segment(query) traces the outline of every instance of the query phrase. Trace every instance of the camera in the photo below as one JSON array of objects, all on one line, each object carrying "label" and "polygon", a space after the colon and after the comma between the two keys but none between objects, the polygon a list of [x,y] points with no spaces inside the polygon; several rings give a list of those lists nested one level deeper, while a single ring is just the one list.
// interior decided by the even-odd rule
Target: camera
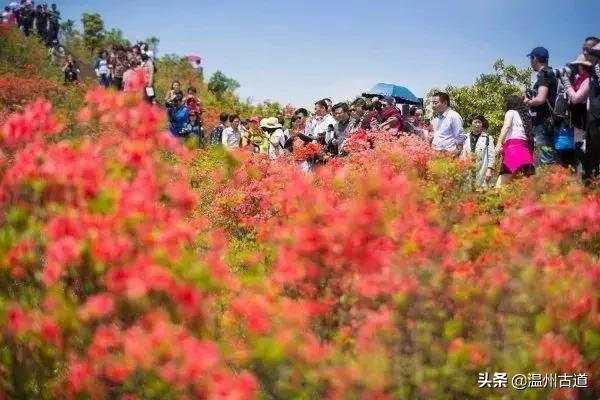
[{"label": "camera", "polygon": [[525,93],[526,98],[530,100],[536,97],[537,93],[532,89],[527,89]]}]

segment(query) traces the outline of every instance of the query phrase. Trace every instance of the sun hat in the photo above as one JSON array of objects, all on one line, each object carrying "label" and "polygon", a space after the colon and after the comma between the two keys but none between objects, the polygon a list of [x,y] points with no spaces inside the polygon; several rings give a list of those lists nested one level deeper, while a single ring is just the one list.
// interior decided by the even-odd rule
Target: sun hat
[{"label": "sun hat", "polygon": [[276,117],[272,117],[268,118],[265,118],[260,121],[260,128],[275,129],[281,128],[282,126]]},{"label": "sun hat", "polygon": [[576,65],[580,65],[578,64],[584,65],[590,67],[592,66],[592,63],[586,59],[584,54],[580,54],[575,60],[569,63],[569,64]]}]

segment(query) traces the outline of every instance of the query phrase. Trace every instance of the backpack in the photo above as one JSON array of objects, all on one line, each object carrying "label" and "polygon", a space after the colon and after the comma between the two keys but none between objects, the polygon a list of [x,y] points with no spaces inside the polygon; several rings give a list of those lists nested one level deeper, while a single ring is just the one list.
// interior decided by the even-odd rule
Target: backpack
[{"label": "backpack", "polygon": [[556,73],[548,68],[549,71],[545,71],[545,73],[549,73],[555,76],[557,81],[556,92],[556,98],[553,106],[548,99],[546,100],[547,104],[551,111],[553,116],[553,122],[558,126],[560,122],[561,122],[568,118],[569,114],[569,100],[565,89],[560,79],[556,74]]}]

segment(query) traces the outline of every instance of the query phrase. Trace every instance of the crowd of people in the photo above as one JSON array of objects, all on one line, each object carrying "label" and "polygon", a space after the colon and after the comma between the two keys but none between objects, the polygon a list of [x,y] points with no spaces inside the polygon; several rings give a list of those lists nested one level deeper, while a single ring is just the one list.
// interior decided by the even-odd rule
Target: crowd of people
[{"label": "crowd of people", "polygon": [[157,72],[156,66],[154,62],[154,53],[149,48],[148,44],[143,42],[139,42],[134,45],[129,47],[114,45],[100,51],[94,64],[94,70],[98,79],[98,83],[106,88],[112,87],[117,90],[122,91],[132,91],[136,89],[133,83],[133,78],[138,70],[144,75],[144,82],[145,88],[144,93],[147,101],[154,104],[156,100],[154,89],[154,77]]},{"label": "crowd of people", "polygon": [[320,157],[302,162],[303,169],[308,170],[312,169],[316,163],[324,161],[331,157],[341,156],[345,154],[344,145],[348,137],[358,130],[393,130],[398,133],[406,133],[416,135],[424,140],[432,140],[432,127],[429,121],[425,120],[423,107],[411,106],[409,115],[405,118],[397,107],[395,99],[391,96],[375,97],[369,98],[358,98],[350,104],[343,102],[335,104],[328,98],[319,100],[315,103],[313,115],[305,108],[298,108],[288,120],[282,116],[263,118],[256,116],[246,120],[236,115],[221,114],[219,124],[205,137],[201,132],[201,139],[207,145],[221,145],[229,149],[241,148],[256,153],[265,153],[274,158],[286,153],[292,153],[295,149],[313,143],[318,143],[324,152]]},{"label": "crowd of people", "polygon": [[31,33],[35,33],[49,46],[53,43],[58,42],[59,29],[61,16],[57,8],[56,4],[51,4],[50,9],[45,2],[36,5],[34,0],[20,0],[20,2],[14,1],[4,7],[2,14],[2,24],[15,24],[28,37]]},{"label": "crowd of people", "polygon": [[[302,168],[308,172],[318,163],[345,154],[344,146],[348,137],[358,130],[377,131],[389,130],[398,135],[413,135],[430,144],[436,151],[448,153],[455,157],[475,158],[477,165],[474,181],[476,186],[484,190],[491,186],[491,178],[498,175],[495,187],[502,186],[518,175],[531,175],[541,166],[557,164],[574,169],[585,183],[600,176],[600,39],[592,36],[585,39],[580,56],[561,69],[549,67],[550,54],[545,47],[536,47],[527,56],[536,75],[529,89],[521,96],[508,96],[505,100],[505,118],[497,141],[487,132],[488,123],[484,114],[468,120],[470,127],[465,132],[463,118],[452,108],[449,95],[441,91],[431,97],[433,121],[426,120],[424,107],[412,106],[406,116],[401,113],[394,97],[361,97],[350,103],[342,102],[335,104],[327,98],[315,102],[313,114],[303,108],[297,109],[290,119],[279,117],[241,119],[238,115],[220,114],[220,124],[209,133],[204,132],[202,120],[203,106],[194,87],[190,87],[184,92],[179,81],[173,82],[164,102],[168,115],[170,131],[174,136],[184,139],[196,136],[201,146],[220,145],[230,149],[242,148],[255,153],[266,153],[273,158],[316,142],[323,150],[318,157],[309,157],[301,162]],[[154,77],[157,72],[153,53],[145,42],[130,47],[112,46],[99,52],[94,68],[100,85],[124,91],[137,90],[132,78],[140,70],[145,82],[144,96],[148,102],[157,104],[154,88]],[[49,9],[45,3],[36,5],[33,0],[12,1],[2,12],[2,24],[16,24],[25,35],[35,33],[50,46],[58,42],[60,13],[54,3]],[[80,71],[76,61],[68,54],[62,69],[67,83],[78,81]],[[498,157],[500,167],[496,172]]]},{"label": "crowd of people", "polygon": [[221,114],[219,125],[206,138],[207,143],[233,148],[242,148],[276,157],[297,147],[315,143],[321,144],[325,152],[318,158],[301,162],[303,170],[311,170],[316,163],[332,157],[345,155],[344,145],[351,134],[359,129],[375,131],[389,130],[398,135],[414,135],[427,142],[437,151],[458,157],[475,159],[477,167],[473,178],[476,188],[484,190],[494,185],[491,179],[497,175],[496,187],[503,186],[516,176],[533,174],[540,167],[555,164],[574,169],[586,184],[600,175],[600,38],[588,37],[584,42],[581,55],[561,69],[554,69],[549,66],[549,53],[546,48],[537,47],[528,54],[535,77],[530,88],[521,96],[508,96],[505,100],[505,115],[500,134],[496,140],[487,132],[488,122],[484,114],[468,120],[470,127],[465,131],[463,118],[452,108],[449,94],[442,92],[435,93],[430,100],[434,117],[431,122],[424,118],[425,110],[421,107],[412,106],[408,115],[402,115],[393,97],[358,98],[351,103],[340,103],[333,105],[330,99],[317,100],[312,115],[304,108],[297,109],[288,124],[281,118],[265,118],[253,117],[248,122],[235,115]]}]

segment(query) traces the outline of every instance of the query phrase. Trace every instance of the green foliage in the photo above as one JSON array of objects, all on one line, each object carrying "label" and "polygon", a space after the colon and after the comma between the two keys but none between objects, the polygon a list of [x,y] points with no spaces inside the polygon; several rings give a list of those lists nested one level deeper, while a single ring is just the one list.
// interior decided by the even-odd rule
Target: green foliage
[{"label": "green foliage", "polygon": [[47,57],[47,52],[45,47],[36,35],[27,37],[14,28],[0,34],[0,74],[13,73],[19,76],[27,77],[31,77],[31,72],[28,68],[35,68],[36,76],[46,79],[53,80],[57,80],[61,78],[61,73],[56,68],[49,65],[49,62],[44,62]]},{"label": "green foliage", "polygon": [[233,79],[228,77],[220,71],[216,71],[209,80],[208,85],[208,89],[216,95],[220,97],[227,93],[232,93],[241,86],[235,79]]},{"label": "green foliage", "polygon": [[75,29],[75,21],[71,19],[67,19],[66,21],[60,24],[60,29],[63,34],[66,38],[72,37],[77,31]]},{"label": "green foliage", "polygon": [[92,53],[96,50],[102,45],[104,38],[104,23],[101,16],[99,14],[95,13],[92,14],[84,13],[81,20],[83,25],[84,30],[83,37],[83,41],[86,48]]},{"label": "green foliage", "polygon": [[131,45],[130,41],[125,38],[122,30],[113,28],[105,34],[103,42],[106,46],[114,45],[127,47]]},{"label": "green foliage", "polygon": [[283,115],[284,108],[280,103],[267,100],[266,101],[256,106],[255,110],[258,115],[265,117],[278,117]]},{"label": "green foliage", "polygon": [[145,41],[148,45],[150,50],[152,50],[153,51],[155,56],[157,55],[158,51],[158,46],[160,42],[160,39],[155,36],[151,36]]},{"label": "green foliage", "polygon": [[[451,96],[452,107],[463,117],[465,123],[469,123],[471,119],[478,115],[484,115],[489,123],[489,132],[495,135],[499,134],[503,122],[505,98],[510,95],[517,95],[522,94],[530,78],[530,69],[519,70],[516,66],[506,64],[501,58],[493,64],[493,73],[481,74],[472,86],[455,87],[449,86],[444,90]],[[437,90],[430,91],[430,95]]]}]

